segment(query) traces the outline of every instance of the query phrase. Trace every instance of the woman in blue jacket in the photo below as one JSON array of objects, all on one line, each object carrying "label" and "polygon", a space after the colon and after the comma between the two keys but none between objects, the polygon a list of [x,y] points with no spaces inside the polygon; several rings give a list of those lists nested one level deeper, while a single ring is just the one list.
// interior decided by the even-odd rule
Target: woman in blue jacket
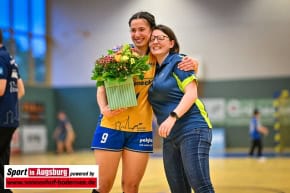
[{"label": "woman in blue jacket", "polygon": [[163,145],[163,160],[167,179],[172,193],[191,193],[191,188],[197,193],[213,193],[214,191],[210,178],[209,167],[209,153],[212,137],[212,126],[207,113],[203,104],[198,98],[196,77],[194,71],[182,71],[177,68],[177,64],[181,61],[183,56],[179,54],[179,45],[176,37],[173,31],[165,25],[158,25],[153,29],[149,43],[151,62],[157,64],[155,76],[151,85],[148,96],[158,123],[160,126],[158,131],[160,136],[164,138]]}]

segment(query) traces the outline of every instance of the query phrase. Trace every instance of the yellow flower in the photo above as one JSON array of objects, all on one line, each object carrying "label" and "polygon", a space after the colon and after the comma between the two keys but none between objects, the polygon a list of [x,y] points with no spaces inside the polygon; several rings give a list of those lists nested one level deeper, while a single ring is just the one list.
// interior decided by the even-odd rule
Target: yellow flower
[{"label": "yellow flower", "polygon": [[127,62],[129,59],[130,58],[126,55],[125,55],[121,57],[121,62]]},{"label": "yellow flower", "polygon": [[118,54],[114,56],[116,57],[114,57],[116,61],[116,62],[120,62],[121,60],[121,58],[122,56]]}]

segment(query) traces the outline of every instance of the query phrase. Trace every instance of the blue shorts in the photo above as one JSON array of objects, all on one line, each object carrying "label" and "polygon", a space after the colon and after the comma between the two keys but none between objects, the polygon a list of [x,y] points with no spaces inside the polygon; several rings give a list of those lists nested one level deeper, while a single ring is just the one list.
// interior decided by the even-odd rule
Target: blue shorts
[{"label": "blue shorts", "polygon": [[130,132],[111,129],[103,127],[102,128],[99,124],[95,131],[91,147],[92,150],[98,149],[114,151],[121,151],[125,149],[133,151],[140,152],[152,153],[153,151],[153,139],[152,132]]}]

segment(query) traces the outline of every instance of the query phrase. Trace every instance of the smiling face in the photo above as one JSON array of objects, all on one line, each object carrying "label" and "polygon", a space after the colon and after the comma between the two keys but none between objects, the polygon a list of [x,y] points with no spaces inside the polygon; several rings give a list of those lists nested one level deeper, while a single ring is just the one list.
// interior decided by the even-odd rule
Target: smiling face
[{"label": "smiling face", "polygon": [[162,31],[158,29],[157,29],[152,32],[149,45],[151,54],[156,57],[157,60],[160,65],[162,62],[169,53],[171,48],[173,48],[174,44],[174,40],[170,40],[170,39],[167,34],[166,34]]},{"label": "smiling face", "polygon": [[148,49],[149,40],[151,35],[151,28],[147,20],[140,18],[136,19],[133,19],[130,24],[130,30],[131,38],[136,48],[138,48],[141,53],[139,54],[145,55]]}]

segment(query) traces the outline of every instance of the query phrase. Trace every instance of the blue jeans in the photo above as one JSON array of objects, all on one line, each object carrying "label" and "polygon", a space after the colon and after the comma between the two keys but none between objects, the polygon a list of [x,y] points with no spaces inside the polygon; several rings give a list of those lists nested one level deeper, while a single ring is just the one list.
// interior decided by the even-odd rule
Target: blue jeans
[{"label": "blue jeans", "polygon": [[209,168],[209,152],[211,144],[212,136],[212,130],[207,128],[196,128],[186,132],[169,140],[165,138],[163,144],[163,159],[165,170],[166,176],[170,187],[171,193],[191,193],[191,188],[197,193],[215,193],[211,182]]}]

